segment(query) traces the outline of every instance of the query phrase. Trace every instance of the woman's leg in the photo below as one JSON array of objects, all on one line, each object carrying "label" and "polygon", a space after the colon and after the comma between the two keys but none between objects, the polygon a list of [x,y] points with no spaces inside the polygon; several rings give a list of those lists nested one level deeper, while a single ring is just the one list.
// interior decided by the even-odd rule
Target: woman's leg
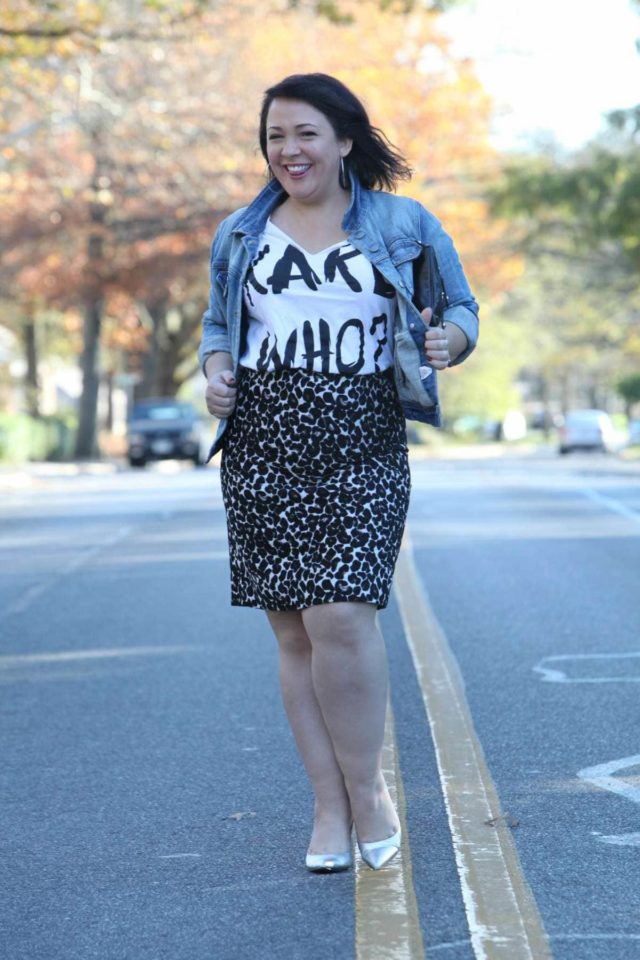
[{"label": "woman's leg", "polygon": [[315,807],[314,826],[309,847],[310,853],[343,853],[350,849],[351,815],[344,780],[313,688],[311,664],[312,658],[312,647],[299,612],[280,612],[268,611],[267,615],[278,642],[282,698],[289,721],[315,795]]},{"label": "woman's leg", "polygon": [[387,657],[383,639],[376,625],[376,609],[372,604],[352,602],[324,604],[302,610],[302,621],[311,644],[311,669],[313,686],[333,747],[334,754],[342,771],[359,840],[366,842],[388,838],[397,830],[399,823],[381,771],[381,760],[388,692]]}]

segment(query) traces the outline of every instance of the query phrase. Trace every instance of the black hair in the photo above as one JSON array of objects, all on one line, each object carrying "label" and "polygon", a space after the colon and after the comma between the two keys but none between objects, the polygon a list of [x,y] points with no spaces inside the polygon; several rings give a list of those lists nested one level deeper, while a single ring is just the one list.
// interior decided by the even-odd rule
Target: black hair
[{"label": "black hair", "polygon": [[404,156],[395,148],[380,130],[372,126],[363,104],[342,82],[331,76],[321,73],[291,75],[265,91],[260,116],[259,136],[261,151],[268,162],[266,124],[268,111],[274,99],[279,98],[304,101],[322,113],[330,123],[338,139],[351,139],[353,143],[352,149],[344,161],[347,170],[352,170],[364,187],[371,189],[383,189],[394,190],[398,180],[411,179],[411,170]]}]

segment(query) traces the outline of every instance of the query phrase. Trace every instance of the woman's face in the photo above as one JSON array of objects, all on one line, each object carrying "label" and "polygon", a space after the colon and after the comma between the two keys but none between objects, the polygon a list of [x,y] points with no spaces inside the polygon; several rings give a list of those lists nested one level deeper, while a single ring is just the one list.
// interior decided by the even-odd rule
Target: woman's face
[{"label": "woman's face", "polygon": [[348,154],[352,145],[352,140],[339,140],[325,115],[304,101],[277,98],[272,102],[267,115],[266,129],[268,162],[274,175],[291,198],[304,203],[319,203],[342,192],[339,182],[340,159]]}]

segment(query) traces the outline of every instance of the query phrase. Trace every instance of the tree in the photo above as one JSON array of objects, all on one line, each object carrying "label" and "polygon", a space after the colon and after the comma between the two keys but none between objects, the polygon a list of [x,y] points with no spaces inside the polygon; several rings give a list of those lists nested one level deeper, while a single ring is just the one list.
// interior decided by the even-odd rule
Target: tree
[{"label": "tree", "polygon": [[[146,2],[48,4],[45,17],[33,4],[10,2],[13,32],[0,30],[0,43],[12,45],[2,70],[15,95],[3,106],[7,201],[0,215],[7,239],[2,266],[20,289],[33,288],[46,306],[83,313],[83,393],[77,451],[86,456],[93,450],[100,344],[108,348],[110,366],[138,357],[142,391],[173,392],[194,368],[194,339],[206,293],[206,253],[214,226],[225,213],[250,199],[262,182],[263,163],[255,148],[256,113],[263,88],[273,81],[274,58],[280,73],[321,68],[337,74],[365,95],[375,121],[408,151],[417,173],[410,189],[439,213],[466,251],[470,271],[489,289],[501,289],[510,282],[511,261],[501,253],[501,226],[489,223],[477,180],[495,160],[487,142],[490,105],[469,64],[453,60],[431,12],[444,4],[341,2],[334,6],[340,17],[328,16],[328,4],[272,2],[260,7],[242,0],[238,4]],[[352,63],[353,48],[366,49],[367,55]]]},{"label": "tree", "polygon": [[[640,361],[640,291],[638,281],[640,270],[640,177],[638,161],[640,142],[640,108],[611,115],[608,134],[573,156],[559,157],[552,155],[526,156],[508,164],[491,194],[492,212],[511,219],[514,229],[514,245],[524,253],[530,274],[539,274],[539,289],[545,287],[543,277],[553,275],[554,279],[545,291],[552,308],[546,319],[556,313],[555,335],[557,351],[553,365],[561,385],[563,407],[571,404],[577,389],[594,406],[606,405],[606,395],[612,396],[619,374],[636,370]],[[558,314],[557,305],[564,302],[567,306]]]},{"label": "tree", "polygon": [[640,374],[636,373],[628,376],[618,381],[617,386],[618,391],[625,401],[627,417],[631,418],[634,405],[640,402]]}]

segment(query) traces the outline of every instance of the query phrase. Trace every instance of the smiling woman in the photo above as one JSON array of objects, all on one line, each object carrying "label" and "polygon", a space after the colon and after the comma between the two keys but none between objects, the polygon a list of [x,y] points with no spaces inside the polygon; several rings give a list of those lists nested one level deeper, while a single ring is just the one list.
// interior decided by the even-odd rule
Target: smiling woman
[{"label": "smiling woman", "polygon": [[[435,218],[416,202],[384,192],[410,173],[403,156],[372,126],[359,99],[334,77],[313,74],[290,77],[266,91],[260,118],[260,143],[272,178],[258,198],[222,223],[212,247],[210,304],[204,318],[200,356],[207,379],[206,399],[209,411],[222,420],[212,452],[222,448],[221,478],[229,532],[232,604],[265,609],[278,643],[283,701],[316,797],[314,824],[305,864],[311,872],[345,870],[352,864],[352,825],[365,863],[377,870],[394,857],[400,846],[399,821],[380,767],[387,698],[386,651],[376,624],[376,611],[386,606],[406,518],[410,484],[404,414],[435,424],[439,422],[435,371],[466,358],[477,339],[477,309],[451,241]],[[445,310],[435,318],[437,279],[434,270],[446,289]]]},{"label": "smiling woman", "polygon": [[[343,190],[340,181],[340,173],[352,145],[350,140],[337,138],[328,120],[311,105],[300,101],[277,98],[272,102],[266,118],[266,151],[270,171],[294,202],[279,208],[272,216],[272,221],[289,228],[290,233],[296,240],[296,234],[307,234],[300,237],[305,249],[309,249],[309,235],[314,233],[307,228],[306,206],[312,204],[319,209],[337,205],[341,207],[340,213],[344,213]],[[335,218],[324,216],[317,221],[316,227],[330,233],[322,237],[312,236],[312,245],[321,249],[345,237]]]}]

